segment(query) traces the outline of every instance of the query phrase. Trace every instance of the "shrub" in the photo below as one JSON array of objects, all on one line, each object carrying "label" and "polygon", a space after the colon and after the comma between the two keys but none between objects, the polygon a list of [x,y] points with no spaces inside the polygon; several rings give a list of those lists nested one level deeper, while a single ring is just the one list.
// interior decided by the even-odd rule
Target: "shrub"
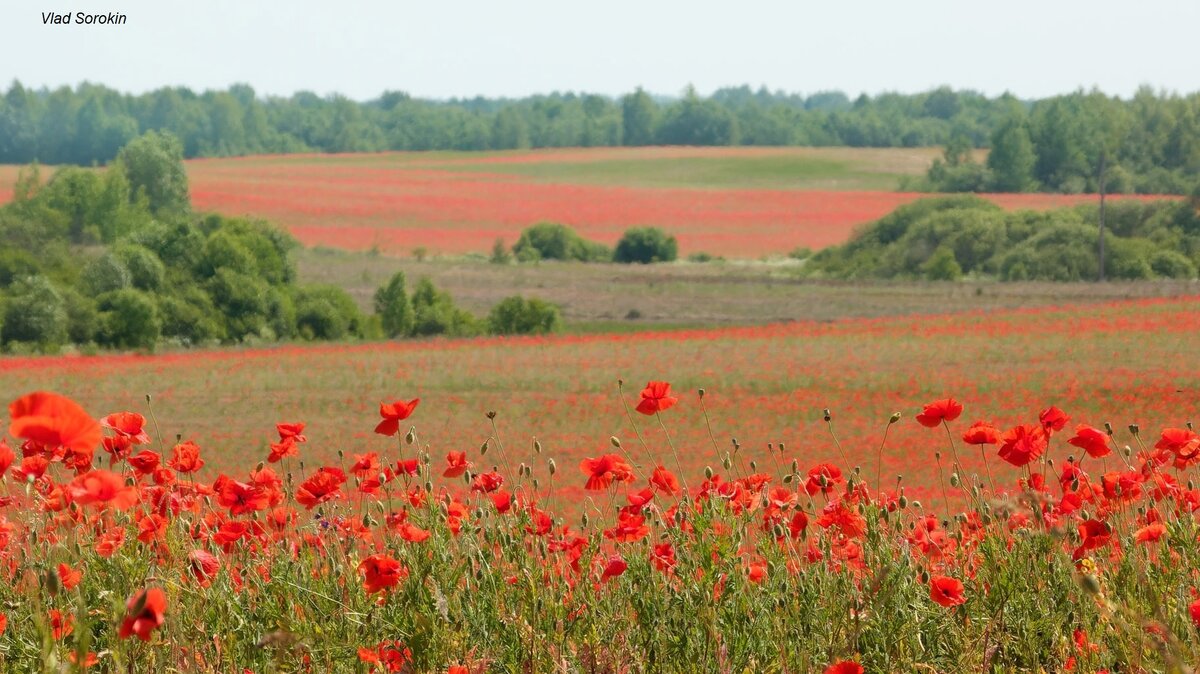
[{"label": "shrub", "polygon": [[65,303],[61,294],[47,278],[34,276],[14,284],[5,303],[0,342],[6,345],[13,342],[29,343],[44,351],[54,351],[68,340],[68,319]]},{"label": "shrub", "polygon": [[1177,251],[1167,250],[1158,250],[1151,254],[1148,261],[1151,268],[1155,275],[1166,278],[1181,279],[1192,279],[1197,277],[1197,268],[1187,256]]},{"label": "shrub", "polygon": [[137,289],[149,291],[157,291],[162,286],[166,272],[163,262],[150,250],[146,247],[134,244],[124,244],[112,250],[113,255],[122,262],[128,272],[131,285]]},{"label": "shrub", "polygon": [[81,280],[83,290],[93,296],[97,296],[112,291],[127,288],[131,285],[131,274],[119,257],[110,251],[103,254],[87,263],[83,268]]},{"label": "shrub", "polygon": [[962,269],[956,260],[953,252],[947,247],[943,246],[937,249],[922,266],[922,270],[926,279],[933,281],[956,281],[962,276]]},{"label": "shrub", "polygon": [[493,245],[489,261],[494,264],[509,264],[512,260],[513,256],[506,246],[502,238],[497,238]]},{"label": "shrub", "polygon": [[522,334],[546,334],[560,331],[562,327],[561,315],[557,306],[536,298],[526,299],[520,296],[511,296],[503,300],[492,309],[487,320],[488,331],[493,334],[503,335]]},{"label": "shrub", "polygon": [[64,301],[64,307],[67,317],[67,335],[69,340],[76,344],[86,344],[95,340],[100,326],[100,320],[95,301],[72,288],[66,288],[59,291]]},{"label": "shrub", "polygon": [[414,324],[413,307],[407,293],[405,276],[403,272],[396,272],[386,284],[377,289],[374,296],[374,311],[379,316],[384,335],[390,338],[407,336],[412,333]]},{"label": "shrub", "polygon": [[414,317],[413,334],[419,336],[443,335],[448,336],[470,336],[479,333],[478,321],[469,313],[455,306],[450,296],[446,293],[435,288],[429,278],[422,278],[414,290],[412,298]]},{"label": "shrub", "polygon": [[185,345],[194,345],[201,344],[214,340],[223,340],[226,336],[223,317],[207,293],[195,286],[188,285],[178,289],[170,294],[161,294],[157,296],[157,306],[162,328],[161,332],[164,337],[173,338]]},{"label": "shrub", "polygon": [[227,339],[237,341],[251,335],[259,335],[266,325],[269,309],[268,298],[269,286],[258,278],[225,268],[219,268],[206,285],[215,306],[223,316],[224,330]]},{"label": "shrub", "polygon": [[519,262],[530,262],[544,259],[551,260],[573,260],[587,262],[605,261],[611,258],[611,252],[601,244],[587,241],[567,226],[557,223],[544,222],[536,224],[524,230],[513,248],[513,252]]},{"label": "shrub", "polygon": [[676,238],[668,235],[661,229],[652,227],[628,229],[615,248],[613,256],[614,261],[620,263],[649,263],[674,261],[677,257],[678,249]]},{"label": "shrub", "polygon": [[364,317],[352,298],[341,288],[329,285],[309,285],[297,289],[294,294],[296,332],[305,339],[340,339],[350,335],[361,337],[364,333]]},{"label": "shrub", "polygon": [[160,336],[162,327],[154,300],[144,292],[130,288],[108,292],[96,299],[100,315],[100,328],[98,332],[98,340],[102,345],[120,348],[133,348],[152,349]]}]

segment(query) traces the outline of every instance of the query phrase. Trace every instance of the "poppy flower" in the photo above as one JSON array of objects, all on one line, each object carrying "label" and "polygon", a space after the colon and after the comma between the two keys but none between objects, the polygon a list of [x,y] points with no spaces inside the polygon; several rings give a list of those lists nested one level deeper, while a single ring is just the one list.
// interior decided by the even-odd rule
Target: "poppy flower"
[{"label": "poppy flower", "polygon": [[670,573],[673,568],[677,563],[675,550],[670,542],[653,545],[651,556],[651,561],[656,569],[663,572]]},{"label": "poppy flower", "polygon": [[88,651],[81,662],[76,651],[72,651],[68,654],[68,658],[72,664],[74,664],[83,669],[87,669],[92,667],[99,663],[99,659],[97,653]]},{"label": "poppy flower", "polygon": [[89,416],[76,402],[58,394],[43,392],[34,392],[20,398],[10,404],[9,409],[12,421],[9,428],[9,434],[15,437],[34,441],[49,448],[64,447],[78,451],[92,450],[101,443],[103,435],[100,424]]},{"label": "poppy flower", "polygon": [[170,466],[180,473],[186,474],[193,473],[201,469],[206,464],[200,457],[200,447],[190,440],[175,445],[172,450],[172,458],[167,462]]},{"label": "poppy flower", "polygon": [[141,641],[149,641],[152,631],[163,624],[167,603],[166,595],[161,589],[154,587],[139,592],[129,598],[127,605],[127,612],[119,631],[119,638],[124,639],[136,634]]},{"label": "poppy flower", "polygon": [[670,408],[678,402],[678,398],[670,395],[670,383],[657,381],[650,381],[640,394],[641,398],[636,408],[638,412],[647,415],[652,415]]},{"label": "poppy flower", "polygon": [[210,586],[213,579],[219,571],[221,566],[219,559],[214,555],[202,549],[193,549],[189,555],[189,568],[193,576],[202,587],[206,587]]},{"label": "poppy flower", "polygon": [[651,486],[658,491],[668,495],[673,496],[680,492],[680,483],[676,476],[662,465],[658,465],[653,471],[649,481]]},{"label": "poppy flower", "polygon": [[15,454],[5,441],[0,438],[0,478],[4,475],[11,466],[15,460]]},{"label": "poppy flower", "polygon": [[498,473],[492,472],[478,474],[473,481],[470,490],[485,493],[491,493],[497,491],[504,483],[503,477]]},{"label": "poppy flower", "polygon": [[582,460],[580,467],[583,473],[589,477],[585,485],[585,490],[601,491],[609,487],[613,481],[633,481],[632,469],[619,454],[606,454],[594,459],[590,458]]},{"label": "poppy flower", "polygon": [[1108,434],[1098,429],[1085,424],[1078,424],[1075,430],[1075,435],[1066,442],[1071,445],[1084,449],[1088,456],[1099,458],[1111,453]]},{"label": "poppy flower", "polygon": [[52,609],[48,611],[49,623],[53,639],[60,640],[72,634],[74,629],[73,620],[73,616],[69,613],[64,615],[59,609]]},{"label": "poppy flower", "polygon": [[269,446],[268,463],[276,463],[287,457],[299,455],[299,451],[298,446],[294,438],[288,437],[277,443],[271,443]]},{"label": "poppy flower", "polygon": [[380,403],[380,415],[383,420],[375,427],[375,433],[388,436],[395,436],[399,429],[399,422],[408,418],[419,404],[421,399],[417,398],[408,402],[398,401],[389,404],[385,403]]},{"label": "poppy flower", "polygon": [[6,614],[0,612],[0,635],[2,635],[6,630],[8,619]]},{"label": "poppy flower", "polygon": [[454,452],[452,451],[447,453],[446,459],[448,466],[443,473],[443,477],[448,478],[455,478],[459,477],[465,473],[467,469],[471,467],[471,462],[467,461],[465,452]]},{"label": "poppy flower", "polygon": [[1155,522],[1136,530],[1134,537],[1137,543],[1158,543],[1167,532],[1166,527],[1160,522]]},{"label": "poppy flower", "polygon": [[119,412],[108,415],[100,420],[101,425],[113,431],[120,436],[130,438],[133,444],[147,444],[151,441],[144,429],[145,419],[142,415],[131,412]]},{"label": "poppy flower", "polygon": [[1032,425],[1019,425],[1002,434],[999,456],[1007,462],[1017,467],[1022,467],[1039,458],[1047,447],[1047,436],[1042,426]]},{"label": "poppy flower", "polygon": [[850,660],[842,660],[832,664],[824,670],[824,674],[864,674],[864,669],[860,663]]},{"label": "poppy flower", "polygon": [[842,481],[843,476],[841,471],[837,466],[827,463],[822,463],[811,468],[808,472],[804,488],[810,496],[820,492],[827,494],[831,492],[836,484]]},{"label": "poppy flower", "polygon": [[915,416],[916,420],[922,425],[930,428],[934,428],[943,422],[953,421],[959,417],[963,410],[963,406],[952,398],[948,398],[934,401],[924,405],[923,411]]},{"label": "poppy flower", "polygon": [[396,586],[408,576],[408,571],[396,560],[386,555],[378,554],[366,558],[359,564],[358,571],[363,577],[363,587],[368,595],[386,591]]},{"label": "poppy flower", "polygon": [[231,515],[236,516],[251,512],[266,510],[270,505],[270,496],[263,488],[256,484],[249,484],[234,480],[222,474],[213,485],[220,505],[229,509]]},{"label": "poppy flower", "polygon": [[649,534],[650,528],[645,525],[645,516],[638,514],[633,514],[622,512],[619,516],[617,525],[604,531],[604,536],[617,542],[634,542],[643,538]]},{"label": "poppy flower", "polygon": [[275,425],[281,441],[281,442],[290,439],[298,443],[305,443],[308,439],[302,434],[305,428],[306,424],[302,422],[290,423],[282,422]]},{"label": "poppy flower", "polygon": [[137,487],[126,486],[124,478],[117,474],[102,470],[93,470],[76,477],[69,483],[68,488],[74,501],[83,505],[94,504],[100,506],[111,506],[120,510],[130,507],[139,500]]},{"label": "poppy flower", "polygon": [[431,537],[431,533],[414,525],[410,522],[405,522],[399,526],[399,536],[406,541],[419,543],[424,541]]},{"label": "poppy flower", "polygon": [[1073,560],[1081,560],[1087,552],[1107,545],[1111,537],[1111,528],[1103,521],[1092,519],[1079,524],[1078,528],[1082,541],[1073,554]]},{"label": "poppy flower", "polygon": [[999,443],[1000,439],[1000,431],[992,425],[981,421],[976,421],[962,436],[963,442],[970,445],[994,445]]},{"label": "poppy flower", "polygon": [[[1200,598],[1197,598],[1189,604],[1188,609],[1190,618],[1194,626],[1200,629]],[[0,628],[0,633],[2,633],[2,628]]]},{"label": "poppy flower", "polygon": [[137,454],[129,457],[127,461],[134,469],[137,475],[140,476],[152,474],[158,467],[160,462],[160,458],[158,454],[150,450],[144,450]]},{"label": "poppy flower", "polygon": [[64,563],[60,563],[57,568],[57,573],[60,581],[64,589],[70,590],[77,586],[82,579],[82,571],[75,569]]},{"label": "poppy flower", "polygon": [[1039,415],[1039,420],[1047,436],[1049,436],[1054,432],[1061,431],[1071,418],[1054,405],[1042,411]]},{"label": "poppy flower", "polygon": [[469,670],[466,666],[458,665],[451,665],[448,669],[446,674],[469,674]]},{"label": "poppy flower", "polygon": [[346,480],[346,476],[340,469],[331,467],[322,467],[317,472],[302,483],[297,490],[295,495],[296,501],[310,510],[315,506],[341,497],[340,487]]},{"label": "poppy flower", "polygon": [[381,470],[381,465],[377,453],[373,452],[360,455],[354,455],[355,462],[350,466],[350,472],[361,479],[377,478]]},{"label": "poppy flower", "polygon": [[618,577],[624,573],[627,568],[627,564],[620,555],[613,554],[608,560],[603,571],[601,578],[602,583],[614,578]]},{"label": "poppy flower", "polygon": [[944,607],[951,607],[964,604],[966,600],[963,583],[955,578],[944,576],[936,576],[930,579],[930,596],[933,601]]},{"label": "poppy flower", "polygon": [[512,504],[512,494],[504,490],[500,490],[490,495],[493,504],[499,514],[505,514],[510,511]]}]

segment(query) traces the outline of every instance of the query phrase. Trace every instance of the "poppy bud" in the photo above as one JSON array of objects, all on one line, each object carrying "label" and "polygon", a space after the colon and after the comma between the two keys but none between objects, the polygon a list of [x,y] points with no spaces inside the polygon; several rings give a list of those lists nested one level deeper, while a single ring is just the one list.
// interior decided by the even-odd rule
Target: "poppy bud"
[{"label": "poppy bud", "polygon": [[706,466],[705,469],[704,474],[705,472],[706,479],[711,480],[714,474],[712,469],[710,466]]},{"label": "poppy bud", "polygon": [[1077,477],[1073,477],[1071,484],[1072,491],[1078,491],[1079,487],[1080,487],[1080,483]]},{"label": "poppy bud", "polygon": [[589,517],[587,513],[583,513],[581,518],[582,524],[582,526],[586,528],[588,526],[589,522]]},{"label": "poppy bud", "polygon": [[889,425],[894,424],[898,422],[902,416],[900,412],[894,412],[891,416],[889,420]]},{"label": "poppy bud", "polygon": [[798,473],[798,464],[797,460],[794,459],[791,464],[791,472],[794,473]]},{"label": "poppy bud", "polygon": [[1128,458],[1131,456],[1132,452],[1131,448],[1127,445],[1122,450],[1125,457]]},{"label": "poppy bud", "polygon": [[906,496],[902,494],[898,500],[898,504],[900,509],[906,509],[908,505],[908,500]]},{"label": "poppy bud", "polygon": [[305,466],[305,462],[302,460],[298,461],[299,468],[303,473]]},{"label": "poppy bud", "polygon": [[484,456],[487,452],[489,447],[489,443],[486,439],[480,446],[480,454]]},{"label": "poppy bud", "polygon": [[548,469],[551,475],[554,475],[556,472],[556,462],[552,457],[548,462]]},{"label": "poppy bud", "polygon": [[1189,479],[1187,483],[1187,489],[1190,491],[1195,489],[1194,483],[1193,480]]},{"label": "poppy bud", "polygon": [[260,471],[264,468],[264,464],[261,460],[257,465],[256,468],[256,472]]},{"label": "poppy bud", "polygon": [[818,483],[821,488],[826,488],[829,484],[827,479],[824,473],[818,473]]},{"label": "poppy bud", "polygon": [[684,513],[680,510],[676,510],[673,519],[677,525],[682,523],[684,519]]},{"label": "poppy bud", "polygon": [[[344,459],[345,454],[343,449],[338,449],[337,454],[339,459]],[[263,465],[261,461],[258,465],[260,470],[261,470],[262,465]]]},{"label": "poppy bud", "polygon": [[405,443],[409,445],[413,444],[415,440],[414,430],[410,429],[405,437]]},{"label": "poppy bud", "polygon": [[922,584],[928,584],[929,580],[929,574],[923,569],[920,573],[920,579]]},{"label": "poppy bud", "polygon": [[792,481],[793,476],[792,474],[788,474],[783,477],[783,482],[786,484],[790,484]]},{"label": "poppy bud", "polygon": [[752,472],[757,472],[757,466],[756,461],[752,460],[749,463],[750,468]]},{"label": "poppy bud", "polygon": [[773,526],[773,533],[775,538],[779,539],[784,537],[784,528],[778,523]]},{"label": "poppy bud", "polygon": [[534,439],[533,446],[536,454],[541,454],[542,450],[542,446],[539,440]]},{"label": "poppy bud", "polygon": [[1136,437],[1138,436],[1140,431],[1140,427],[1136,424],[1130,424],[1128,428],[1130,433]]},{"label": "poppy bud", "polygon": [[433,486],[431,482],[432,481],[426,481],[424,484],[424,488],[427,493],[431,493],[432,491]]},{"label": "poppy bud", "polygon": [[151,402],[151,394],[147,393],[145,396],[146,401],[149,405]]},{"label": "poppy bud", "polygon": [[532,485],[536,491],[538,489],[540,484],[538,479],[534,478],[532,481]]},{"label": "poppy bud", "polygon": [[1111,423],[1106,421],[1103,425],[1106,432],[1110,437],[1114,435],[1114,431]]},{"label": "poppy bud", "polygon": [[703,388],[699,388],[697,392],[700,399],[704,399],[703,398],[705,394],[705,389]]},{"label": "poppy bud", "polygon": [[782,454],[785,450],[785,446],[783,442],[779,442],[779,452]]},{"label": "poppy bud", "polygon": [[1091,518],[1089,511],[1085,510],[1080,510],[1080,518],[1084,521],[1090,520]]},{"label": "poppy bud", "polygon": [[362,520],[362,525],[369,528],[373,523],[369,513],[364,513]]},{"label": "poppy bud", "polygon": [[60,579],[55,569],[48,569],[43,576],[43,584],[48,594],[52,597],[56,597],[61,588]]},{"label": "poppy bud", "polygon": [[935,460],[940,461],[941,455],[940,451],[935,451]]},{"label": "poppy bud", "polygon": [[950,479],[950,483],[952,487],[959,487],[960,481],[959,475],[956,472],[951,474]]},{"label": "poppy bud", "polygon": [[621,448],[621,441],[615,436],[610,436],[610,443],[613,447],[617,448]]},{"label": "poppy bud", "polygon": [[618,386],[621,387],[623,386],[624,382],[624,380],[620,378],[618,380]]},{"label": "poppy bud", "polygon": [[1049,467],[1053,467],[1054,463],[1053,459],[1048,457],[1046,460],[1046,462]]},{"label": "poppy bud", "polygon": [[1089,573],[1080,575],[1079,583],[1084,591],[1097,596],[1101,591],[1101,587],[1098,578],[1094,575]]},{"label": "poppy bud", "polygon": [[378,476],[378,481],[382,484],[386,483],[387,481],[387,476],[385,472],[381,472]]},{"label": "poppy bud", "polygon": [[827,422],[831,421],[831,411],[826,407],[823,411],[823,421]]},{"label": "poppy bud", "polygon": [[915,509],[920,509],[922,508],[922,504],[919,500],[916,500],[912,501],[912,507]]}]

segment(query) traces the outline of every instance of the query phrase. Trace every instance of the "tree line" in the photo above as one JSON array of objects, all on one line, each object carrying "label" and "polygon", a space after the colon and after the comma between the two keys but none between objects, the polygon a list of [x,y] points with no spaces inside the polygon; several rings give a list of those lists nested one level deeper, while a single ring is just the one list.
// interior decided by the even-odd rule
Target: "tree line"
[{"label": "tree line", "polygon": [[[393,90],[365,102],[301,91],[289,97],[262,97],[245,84],[199,93],[177,86],[133,96],[96,84],[35,90],[14,81],[0,100],[0,163],[104,164],[115,158],[121,146],[148,130],[165,131],[180,139],[185,158],[271,153],[424,150],[494,150],[555,147],[694,145],[904,147],[946,146],[946,157],[916,189],[963,191],[1095,191],[1098,187],[1100,160],[1104,156],[1110,191],[1187,192],[1200,176],[1200,93],[1180,95],[1144,88],[1128,99],[1084,91],[1027,102],[1008,94],[996,97],[945,87],[917,94],[889,93],[851,98],[838,90],[804,95],[741,86],[721,89],[705,98],[689,87],[679,98],[655,97],[640,89],[616,98],[583,93],[555,93],[516,99],[469,98],[434,102]],[[969,150],[991,148],[988,164],[973,162]]]}]

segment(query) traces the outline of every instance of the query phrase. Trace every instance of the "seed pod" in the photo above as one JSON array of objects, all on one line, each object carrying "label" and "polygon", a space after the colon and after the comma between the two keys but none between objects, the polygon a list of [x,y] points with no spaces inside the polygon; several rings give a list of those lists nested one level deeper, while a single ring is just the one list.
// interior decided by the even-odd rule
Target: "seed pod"
[{"label": "seed pod", "polygon": [[783,442],[779,442],[779,452],[782,454],[785,450],[785,446]]},{"label": "seed pod", "polygon": [[710,466],[706,466],[704,472],[707,480],[711,480],[714,474],[713,470]]},{"label": "seed pod", "polygon": [[[345,454],[343,449],[338,449],[337,454],[339,459],[344,459]],[[259,465],[261,471],[261,469],[262,463],[260,461]]]},{"label": "seed pod", "polygon": [[621,441],[615,436],[610,436],[610,443],[613,447],[617,448],[621,448]]},{"label": "seed pod", "polygon": [[489,441],[485,440],[481,445],[479,450],[481,455],[485,455],[489,448]]},{"label": "seed pod", "polygon": [[951,475],[949,480],[952,487],[959,487],[960,483],[960,479],[958,473],[954,471]]},{"label": "seed pod", "polygon": [[548,469],[551,475],[554,475],[556,472],[556,462],[552,457],[548,462]]},{"label": "seed pod", "polygon": [[536,454],[542,454],[542,446],[540,442],[535,437],[533,444],[534,449]]},{"label": "seed pod", "polygon": [[1140,431],[1140,427],[1136,424],[1130,424],[1128,427],[1129,431],[1133,436],[1137,437]]},{"label": "seed pod", "polygon": [[705,395],[705,389],[703,388],[699,388],[697,392],[700,399],[703,399]]},{"label": "seed pod", "polygon": [[830,422],[832,417],[831,416],[831,411],[826,407],[823,411],[823,420],[826,422]]},{"label": "seed pod", "polygon": [[412,445],[415,440],[415,433],[411,428],[405,436],[405,443],[408,445]]},{"label": "seed pod", "polygon": [[894,424],[898,422],[902,416],[900,412],[894,412],[891,416],[889,420],[889,425]]},{"label": "seed pod", "polygon": [[486,413],[487,418],[490,420],[494,420],[494,419],[497,415],[496,411],[492,410]]},{"label": "seed pod", "polygon": [[757,472],[757,465],[756,461],[752,460],[749,463],[750,468],[752,472]]}]

